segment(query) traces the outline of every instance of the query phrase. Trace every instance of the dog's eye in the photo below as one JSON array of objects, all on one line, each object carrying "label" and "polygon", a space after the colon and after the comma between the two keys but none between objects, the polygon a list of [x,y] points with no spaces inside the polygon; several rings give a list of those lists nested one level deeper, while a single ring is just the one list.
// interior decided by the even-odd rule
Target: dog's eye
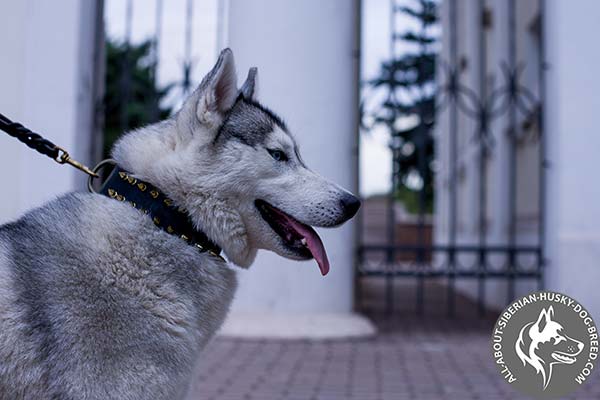
[{"label": "dog's eye", "polygon": [[285,153],[281,150],[268,149],[267,151],[268,151],[272,158],[276,160],[277,161],[286,161],[289,159],[288,158]]},{"label": "dog's eye", "polygon": [[560,336],[556,336],[555,338],[554,336],[554,344],[557,344],[563,340],[565,340],[564,338]]}]

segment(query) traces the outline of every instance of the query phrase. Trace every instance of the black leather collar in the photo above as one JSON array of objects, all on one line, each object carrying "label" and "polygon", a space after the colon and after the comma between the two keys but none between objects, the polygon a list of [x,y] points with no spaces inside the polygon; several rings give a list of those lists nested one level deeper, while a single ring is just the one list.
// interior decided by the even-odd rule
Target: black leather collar
[{"label": "black leather collar", "polygon": [[98,193],[119,201],[126,202],[152,219],[155,225],[168,233],[179,237],[191,245],[195,246],[201,252],[205,252],[224,261],[220,254],[222,249],[210,240],[204,233],[195,229],[188,216],[184,211],[173,206],[172,200],[167,197],[151,184],[133,177],[130,173],[122,169],[117,164]]}]

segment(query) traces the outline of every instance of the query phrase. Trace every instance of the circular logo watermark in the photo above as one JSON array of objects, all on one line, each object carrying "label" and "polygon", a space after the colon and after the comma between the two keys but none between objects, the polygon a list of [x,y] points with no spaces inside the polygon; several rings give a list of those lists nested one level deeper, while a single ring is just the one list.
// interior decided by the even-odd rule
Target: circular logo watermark
[{"label": "circular logo watermark", "polygon": [[563,294],[549,291],[539,291],[516,299],[502,312],[495,325],[492,337],[492,349],[494,360],[503,378],[520,392],[537,398],[550,399],[568,395],[589,380],[598,356],[599,346],[598,331],[592,318],[586,309],[578,302],[572,298]]}]

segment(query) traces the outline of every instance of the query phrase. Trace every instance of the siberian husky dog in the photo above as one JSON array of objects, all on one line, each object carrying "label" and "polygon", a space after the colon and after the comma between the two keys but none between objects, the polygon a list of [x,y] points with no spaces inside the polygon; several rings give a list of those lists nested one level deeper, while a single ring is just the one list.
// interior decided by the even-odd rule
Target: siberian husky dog
[{"label": "siberian husky dog", "polygon": [[[127,203],[97,194],[74,193],[63,196],[0,228],[0,399],[106,400],[177,399],[185,398],[199,352],[223,322],[236,288],[236,273],[216,253],[202,252],[181,238],[157,227],[150,217]],[[247,268],[253,261],[258,249],[268,249],[287,258],[302,260],[314,258],[325,275],[330,267],[322,242],[311,226],[328,227],[340,225],[355,214],[360,204],[353,195],[309,169],[302,160],[295,139],[281,119],[254,99],[254,69],[242,87],[238,89],[232,51],[225,49],[216,64],[177,114],[165,121],[128,133],[115,144],[112,154],[118,165],[138,180],[152,184],[186,213],[193,226],[221,248],[231,263]]]}]

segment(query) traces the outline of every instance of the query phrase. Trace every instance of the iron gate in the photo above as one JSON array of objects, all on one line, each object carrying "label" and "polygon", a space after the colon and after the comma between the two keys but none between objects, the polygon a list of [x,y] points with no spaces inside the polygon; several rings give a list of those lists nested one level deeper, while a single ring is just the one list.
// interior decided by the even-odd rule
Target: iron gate
[{"label": "iron gate", "polygon": [[[485,313],[486,289],[492,279],[506,282],[506,303],[514,299],[516,281],[528,280],[543,288],[544,247],[544,199],[545,139],[543,134],[544,64],[543,0],[505,1],[422,0],[413,2],[392,0],[390,52],[392,56],[383,69],[388,72],[376,83],[389,89],[382,107],[388,113],[371,119],[386,125],[391,135],[390,147],[393,156],[392,189],[387,198],[387,238],[379,243],[367,243],[364,237],[360,240],[357,271],[359,282],[366,277],[377,277],[385,281],[385,301],[388,312],[394,309],[394,282],[399,279],[413,279],[416,284],[416,311],[422,313],[424,308],[426,281],[434,279],[442,281],[446,287],[447,314],[455,314],[456,283],[473,279],[480,314]],[[417,200],[415,240],[410,244],[399,232],[396,213],[398,192],[408,183],[405,168],[414,169],[422,184],[412,189]],[[418,19],[420,26],[416,31],[398,31],[398,13]],[[416,113],[419,121],[409,130],[398,128],[398,119]],[[399,57],[397,51],[399,42],[409,39],[414,46]],[[427,231],[427,218],[433,218],[434,239],[429,241]],[[428,190],[433,192],[433,216],[428,217]],[[405,91],[416,92],[418,97],[407,104]],[[436,82],[433,86],[426,79],[435,67]],[[434,147],[433,166],[428,165],[430,146]],[[428,90],[434,95],[432,105],[426,101]],[[426,185],[430,173],[431,185]]]}]

